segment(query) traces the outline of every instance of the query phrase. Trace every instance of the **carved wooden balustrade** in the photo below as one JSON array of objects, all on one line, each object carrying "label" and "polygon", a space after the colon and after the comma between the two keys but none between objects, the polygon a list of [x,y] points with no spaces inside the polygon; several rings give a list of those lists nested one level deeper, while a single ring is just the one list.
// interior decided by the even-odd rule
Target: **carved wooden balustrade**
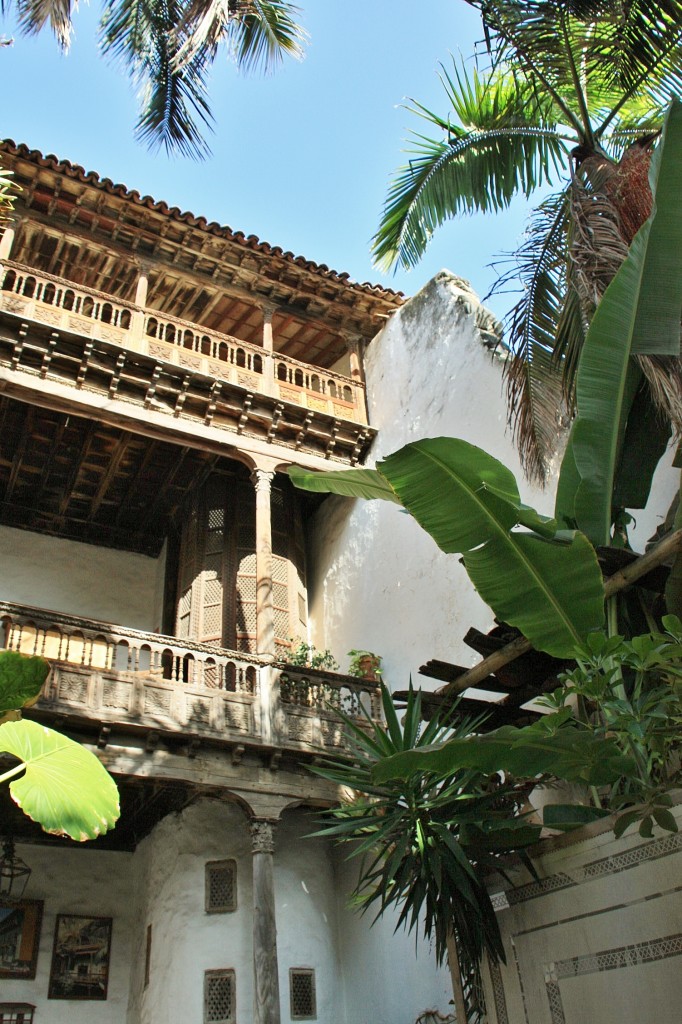
[{"label": "carved wooden balustrade", "polygon": [[62,330],[112,343],[221,380],[338,418],[366,424],[365,388],[362,382],[328,370],[324,370],[196,324],[154,310],[142,308],[100,292],[78,286],[63,279],[6,259],[1,269],[0,310]]},{"label": "carved wooden balustrade", "polygon": [[294,742],[322,746],[344,746],[344,724],[335,712],[339,711],[362,725],[367,723],[367,717],[376,722],[382,722],[381,694],[380,683],[317,669],[313,669],[284,665],[280,671],[280,699],[286,715],[287,740]]},{"label": "carved wooden balustrade", "polygon": [[151,728],[182,729],[212,734],[234,733],[252,737],[260,734],[259,716],[256,711],[259,687],[259,660],[249,655],[106,623],[0,601],[0,620],[5,648],[29,655],[37,654],[50,660],[52,668],[40,706],[79,714],[106,722],[127,722],[133,720]]},{"label": "carved wooden balustrade", "polygon": [[[154,730],[181,731],[219,738],[258,741],[262,739],[259,698],[266,664],[258,656],[10,602],[0,602],[0,647],[47,658],[53,666],[37,708],[92,719],[104,723],[133,724]],[[343,723],[334,712],[341,711],[361,722],[366,721],[362,708],[374,720],[381,721],[380,689],[377,683],[324,671],[285,666],[273,672],[279,676],[280,707],[273,732],[283,746],[344,746]]]}]

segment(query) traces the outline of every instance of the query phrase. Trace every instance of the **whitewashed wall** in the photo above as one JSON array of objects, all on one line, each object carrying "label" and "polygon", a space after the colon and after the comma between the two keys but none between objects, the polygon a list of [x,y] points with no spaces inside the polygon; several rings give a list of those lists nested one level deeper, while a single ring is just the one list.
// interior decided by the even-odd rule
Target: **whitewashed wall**
[{"label": "whitewashed wall", "polygon": [[[392,688],[403,689],[425,661],[435,658],[468,666],[480,659],[461,640],[470,625],[486,631],[493,625],[492,614],[473,589],[457,555],[445,555],[410,518],[391,504],[328,498],[317,514],[312,542],[309,593],[312,638],[318,647],[330,647],[344,669],[347,665],[346,652],[352,648],[368,649],[383,655],[386,680]],[[501,362],[490,350],[499,327],[464,281],[443,270],[399,310],[369,346],[365,357],[370,423],[379,430],[368,466],[413,440],[444,435],[462,438],[494,455],[515,473],[523,499],[545,514],[552,514],[558,457],[545,492],[526,482],[506,424]],[[634,513],[639,524],[633,541],[642,546],[663,519],[679,483],[679,473],[670,471],[670,455],[656,476],[649,510]],[[420,685],[435,688],[439,683],[419,677]]]},{"label": "whitewashed wall", "polygon": [[165,553],[157,559],[133,553],[114,550],[0,526],[0,599],[100,620],[150,632],[160,628],[165,562]]},{"label": "whitewashed wall", "polygon": [[[35,1024],[90,1024],[94,1020],[106,1024],[124,1024],[128,999],[132,933],[136,914],[131,881],[132,854],[96,852],[83,847],[45,847],[17,844],[17,852],[33,871],[24,897],[44,901],[36,979],[32,980],[0,979],[0,1001],[33,1003],[36,1007]],[[47,999],[56,914],[88,915],[113,918],[108,996],[105,1001]]]}]

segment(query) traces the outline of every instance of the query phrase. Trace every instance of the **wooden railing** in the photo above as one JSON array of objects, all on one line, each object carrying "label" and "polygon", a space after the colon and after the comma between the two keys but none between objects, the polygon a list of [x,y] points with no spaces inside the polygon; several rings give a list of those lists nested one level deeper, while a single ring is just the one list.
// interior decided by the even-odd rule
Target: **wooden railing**
[{"label": "wooden railing", "polygon": [[281,665],[273,674],[262,658],[209,645],[10,602],[0,602],[0,647],[48,659],[52,666],[39,707],[95,718],[103,722],[134,722],[150,728],[188,731],[229,738],[231,734],[257,741],[261,740],[260,699],[263,672],[279,680],[279,693],[286,727],[277,726],[272,733],[283,746],[341,746],[345,743],[343,725],[336,712],[340,711],[359,721],[367,721],[363,709],[374,721],[382,720],[379,684],[333,673]]},{"label": "wooden railing", "polygon": [[189,369],[218,380],[225,380],[242,388],[271,396],[337,418],[366,423],[365,387],[362,382],[325,369],[321,369],[230,336],[152,309],[144,309],[97,291],[76,286],[67,280],[6,260],[1,268],[0,309],[58,329],[100,339]]}]

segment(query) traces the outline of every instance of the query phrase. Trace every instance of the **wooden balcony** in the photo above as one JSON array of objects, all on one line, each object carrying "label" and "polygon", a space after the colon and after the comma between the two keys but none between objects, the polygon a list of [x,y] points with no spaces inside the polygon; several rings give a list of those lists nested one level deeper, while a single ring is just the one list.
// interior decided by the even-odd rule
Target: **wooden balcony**
[{"label": "wooden balcony", "polygon": [[[258,656],[13,603],[0,602],[0,641],[8,649],[47,658],[53,666],[36,710],[57,718],[84,719],[101,726],[165,734],[178,734],[235,745],[263,745],[299,749],[339,747],[344,745],[343,724],[334,711],[339,710],[364,722],[363,708],[378,721],[381,716],[379,691],[376,683],[326,672],[298,669],[290,666],[274,668]],[[270,691],[262,701],[266,686]]]},{"label": "wooden balcony", "polygon": [[25,265],[8,260],[3,263],[0,310],[52,329],[108,343],[197,373],[298,407],[311,413],[364,425],[367,421],[364,383],[326,369],[321,369],[235,338],[151,309],[145,309],[51,275],[37,272]]}]

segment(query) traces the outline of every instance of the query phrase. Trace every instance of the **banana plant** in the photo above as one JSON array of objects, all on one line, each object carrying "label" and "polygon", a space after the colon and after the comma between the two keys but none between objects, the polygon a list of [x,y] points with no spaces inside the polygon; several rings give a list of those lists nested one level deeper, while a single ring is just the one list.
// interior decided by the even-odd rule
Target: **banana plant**
[{"label": "banana plant", "polygon": [[21,717],[20,708],[30,706],[37,701],[50,669],[49,662],[39,657],[27,657],[13,651],[0,651],[0,755],[10,755],[18,762],[0,774],[0,783],[8,782],[11,797],[27,816],[40,824],[44,831],[82,841],[93,839],[113,828],[120,814],[118,791],[113,779],[94,755],[80,744],[47,727]]}]

